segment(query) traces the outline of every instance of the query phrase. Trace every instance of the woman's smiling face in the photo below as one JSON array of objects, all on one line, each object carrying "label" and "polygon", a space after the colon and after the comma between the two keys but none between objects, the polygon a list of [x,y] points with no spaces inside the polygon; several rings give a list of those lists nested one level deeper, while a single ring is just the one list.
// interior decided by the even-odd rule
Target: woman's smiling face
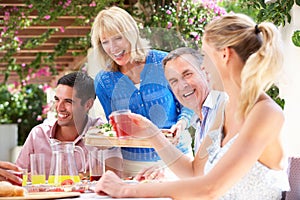
[{"label": "woman's smiling face", "polygon": [[123,66],[130,62],[130,56],[131,46],[129,41],[121,34],[115,34],[113,35],[102,35],[102,37],[100,38],[102,46],[104,50],[112,60],[114,60],[118,65]]},{"label": "woman's smiling face", "polygon": [[195,58],[191,55],[185,54],[167,62],[165,66],[165,75],[171,87],[174,94],[181,104],[197,112],[201,107],[209,92],[209,88],[206,79],[206,77],[202,71],[200,71],[200,66],[195,66]]}]

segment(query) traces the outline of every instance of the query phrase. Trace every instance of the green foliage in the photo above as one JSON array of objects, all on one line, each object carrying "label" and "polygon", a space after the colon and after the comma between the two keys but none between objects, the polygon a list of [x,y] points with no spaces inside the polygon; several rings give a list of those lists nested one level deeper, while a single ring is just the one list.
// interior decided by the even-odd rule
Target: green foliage
[{"label": "green foliage", "polygon": [[246,0],[239,0],[240,5],[242,5],[246,6],[251,9],[254,9],[258,11],[256,17],[255,17],[258,23],[265,21],[269,21],[273,23],[278,26],[282,25],[283,27],[287,21],[289,24],[291,21],[291,17],[290,12],[293,6],[295,1],[293,0],[281,0],[271,1],[265,4],[265,0],[252,1]]},{"label": "green foliage", "polygon": [[[227,11],[240,12],[248,15],[252,17],[255,21],[260,22],[265,21],[269,21],[273,23],[278,26],[285,26],[286,20],[289,24],[291,22],[291,18],[290,11],[294,4],[294,0],[278,0],[266,4],[264,0],[255,1],[243,0],[237,0],[235,1],[224,1],[221,5],[225,6]],[[280,98],[279,93],[279,88],[274,84],[266,93],[284,110],[285,100]],[[295,46],[300,46],[300,30],[295,31],[292,37],[292,40]],[[300,1],[299,0],[295,2],[298,6]],[[249,13],[250,10],[250,14]]]},{"label": "green foliage", "polygon": [[254,19],[256,19],[256,17],[258,14],[259,10],[249,5],[244,3],[245,0],[224,0],[219,3],[219,6],[224,7],[228,14],[229,12],[238,13],[242,13],[247,15],[253,18]]},{"label": "green foliage", "polygon": [[283,109],[284,109],[285,101],[285,100],[280,98],[279,95],[279,88],[277,86],[273,85],[267,92],[268,95]]},{"label": "green foliage", "polygon": [[292,37],[292,41],[295,46],[300,47],[300,30],[298,30],[294,32]]},{"label": "green foliage", "polygon": [[277,0],[277,1],[267,4],[261,3],[262,8],[259,13],[258,16],[258,18],[259,22],[266,21],[270,21],[274,23],[275,25],[280,26],[280,25],[284,26],[286,22],[286,20],[289,24],[291,22],[291,18],[290,11],[292,7],[294,4],[294,0]]},{"label": "green foliage", "polygon": [[225,14],[225,10],[217,5],[214,1],[208,1],[204,3],[199,2],[193,0],[175,1],[168,1],[158,5],[156,1],[139,1],[143,3],[138,9],[144,12],[137,12],[137,10],[133,10],[132,13],[138,21],[142,23],[143,30],[142,33],[144,37],[149,39],[153,48],[162,50],[169,51],[182,46],[189,46],[196,49],[201,45],[201,38],[203,34],[205,25],[214,18],[223,14]]},{"label": "green foliage", "polygon": [[1,84],[0,87],[0,124],[5,124],[14,123],[18,124],[18,144],[23,144],[32,127],[40,123],[45,116],[43,116],[43,107],[46,103],[46,95],[40,87],[42,86],[32,84],[17,88],[14,87],[14,85],[7,85]]}]

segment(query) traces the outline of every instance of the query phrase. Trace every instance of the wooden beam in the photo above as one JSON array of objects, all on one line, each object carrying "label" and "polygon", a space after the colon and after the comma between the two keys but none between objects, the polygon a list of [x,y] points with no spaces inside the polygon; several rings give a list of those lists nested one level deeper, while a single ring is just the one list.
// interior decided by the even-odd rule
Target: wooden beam
[{"label": "wooden beam", "polygon": [[[15,62],[18,64],[24,63],[28,63],[34,60],[37,57],[13,57],[16,58],[17,61]],[[69,57],[65,58],[59,58],[55,59],[55,63],[72,62],[73,62],[74,58],[75,57]],[[9,64],[7,63],[3,62],[5,63],[0,63],[0,65],[3,64]],[[43,57],[42,58],[43,60]]]},{"label": "wooden beam", "polygon": [[[68,38],[81,37],[85,37],[89,32],[90,34],[90,29],[66,29],[64,32],[58,31],[51,35],[51,38]],[[32,30],[28,29],[23,29],[25,30],[20,30],[15,36],[26,38],[34,38],[38,37],[47,31],[43,29],[36,29]]]},{"label": "wooden beam", "polygon": [[[19,59],[24,59],[22,58],[27,59],[27,58],[30,59],[28,58],[32,59],[36,58],[36,54],[34,53],[29,53],[25,52],[27,53],[19,53],[14,55],[13,57]],[[57,57],[57,59],[70,59],[70,58],[74,59],[75,56],[70,53],[66,53],[65,55]],[[5,55],[4,54],[4,53],[0,53],[0,57]],[[77,55],[80,56],[82,55]]]},{"label": "wooden beam", "polygon": [[0,6],[18,6],[22,7],[26,6],[26,5],[23,0],[1,0],[0,2]]},{"label": "wooden beam", "polygon": [[[30,79],[29,84],[31,83],[36,84],[50,84],[53,82],[51,81],[55,79],[55,76],[45,77],[47,76],[40,76],[32,79]],[[19,82],[19,78],[16,74],[16,76],[12,75],[11,74],[6,83],[9,84],[11,84],[17,81],[18,82]],[[0,75],[0,82],[1,84],[4,80],[4,76],[2,75]]]},{"label": "wooden beam", "polygon": [[[55,69],[59,72],[62,71],[69,68],[71,67],[68,65],[60,65]],[[5,67],[1,66],[0,65],[0,70],[3,71],[5,70]],[[46,67],[46,65],[41,65],[42,67]]]},{"label": "wooden beam", "polygon": [[[90,30],[91,28],[91,26],[83,26],[77,25],[79,26],[73,25],[64,26],[62,25],[54,25],[50,24],[52,25],[34,25],[26,28],[26,30],[32,30],[43,29],[47,29],[62,28],[62,26],[65,30],[72,29],[86,29]],[[2,29],[6,26],[0,25],[0,29]]]},{"label": "wooden beam", "polygon": [[[31,57],[35,58],[36,56],[36,54],[35,53],[31,53],[26,52],[22,53],[18,53],[14,54],[13,58],[14,57],[18,57],[16,58],[21,57],[19,58],[24,57]],[[59,58],[67,58],[72,57],[72,58],[75,56],[71,54],[73,53],[68,52],[67,53],[63,55],[58,57]],[[3,57],[5,54],[5,52],[0,51],[0,57]]]},{"label": "wooden beam", "polygon": [[[38,49],[27,49],[23,50],[19,50],[18,53],[40,53],[38,52],[45,53],[53,53],[54,51],[54,49],[42,49],[44,50]],[[68,53],[80,53],[85,52],[84,50],[67,50]],[[7,51],[3,51],[1,52],[5,52]]]}]

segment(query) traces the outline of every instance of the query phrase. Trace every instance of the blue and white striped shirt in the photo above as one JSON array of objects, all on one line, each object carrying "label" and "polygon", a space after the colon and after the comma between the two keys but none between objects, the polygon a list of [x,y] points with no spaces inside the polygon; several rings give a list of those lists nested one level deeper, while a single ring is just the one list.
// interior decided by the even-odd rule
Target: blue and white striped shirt
[{"label": "blue and white striped shirt", "polygon": [[194,144],[194,150],[195,154],[196,154],[199,148],[199,147],[207,133],[207,132],[213,123],[220,104],[228,99],[228,95],[224,92],[220,91],[212,90],[208,95],[202,106],[202,111],[203,119],[202,121],[198,120],[197,122],[195,135]]}]

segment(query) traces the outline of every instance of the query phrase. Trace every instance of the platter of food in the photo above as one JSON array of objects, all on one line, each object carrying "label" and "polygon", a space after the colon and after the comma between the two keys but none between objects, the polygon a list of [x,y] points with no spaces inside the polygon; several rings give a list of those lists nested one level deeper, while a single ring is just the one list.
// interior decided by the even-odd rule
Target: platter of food
[{"label": "platter of food", "polygon": [[[110,124],[104,124],[100,126],[95,126],[90,128],[85,135],[84,138],[85,145],[89,146],[110,147],[114,146],[121,147],[137,147],[148,148],[152,148],[152,144],[145,138],[128,137],[124,138],[117,138],[116,133],[112,128]],[[173,135],[168,132],[168,130],[162,130],[162,131],[169,140],[173,139]]]},{"label": "platter of food", "polygon": [[151,148],[152,146],[150,142],[148,140],[144,139],[133,138],[133,137],[128,138],[124,139],[124,138],[121,139],[117,137],[113,136],[106,136],[99,134],[86,134],[84,138],[85,144],[85,145],[90,146],[113,147],[111,146],[124,147],[136,147]]},{"label": "platter of food", "polygon": [[47,199],[68,198],[66,197],[79,197],[80,195],[80,193],[78,192],[36,192],[34,193],[29,193],[24,195],[24,196],[6,197],[0,197],[0,200],[28,200]]},{"label": "platter of food", "polygon": [[[53,190],[45,192],[40,192],[39,190],[35,192],[29,192],[31,191],[27,189],[29,188],[13,185],[10,183],[6,181],[1,181],[0,184],[0,200],[15,200],[22,199],[26,200],[31,199],[53,199],[71,197],[76,197],[80,196],[80,192],[75,192],[71,191],[69,192],[65,192],[64,190],[56,191],[58,190]],[[44,186],[40,187],[41,186],[37,185],[33,187],[40,188],[45,188]]]}]

